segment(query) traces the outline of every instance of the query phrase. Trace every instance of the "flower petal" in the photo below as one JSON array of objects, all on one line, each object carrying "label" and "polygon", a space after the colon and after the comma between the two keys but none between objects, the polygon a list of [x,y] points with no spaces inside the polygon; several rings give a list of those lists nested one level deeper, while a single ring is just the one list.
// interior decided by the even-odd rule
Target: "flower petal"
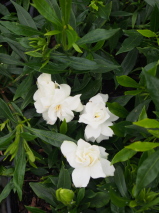
[{"label": "flower petal", "polygon": [[47,111],[43,113],[42,112],[42,116],[45,121],[47,121],[47,125],[48,124],[52,125],[56,122],[57,118],[55,115],[54,119],[50,119],[48,115],[48,111]]},{"label": "flower petal", "polygon": [[113,137],[114,133],[112,129],[108,127],[113,125],[114,124],[108,121],[105,122],[102,124],[101,125],[101,134],[107,136],[111,137],[112,135]]},{"label": "flower petal", "polygon": [[83,149],[91,147],[91,144],[90,144],[82,139],[80,139],[77,141],[78,149]]},{"label": "flower petal", "polygon": [[103,140],[105,140],[109,139],[109,136],[106,136],[101,134],[96,140],[97,143],[99,143]]},{"label": "flower petal", "polygon": [[105,104],[106,101],[104,100],[108,100],[108,95],[104,95],[104,94],[99,93],[95,96],[93,97],[88,101],[95,103],[100,103],[100,102]]},{"label": "flower petal", "polygon": [[73,97],[71,96],[67,97],[64,102],[64,103],[68,105],[70,109],[74,111],[79,112],[83,110],[83,106],[81,102],[80,97],[82,95],[77,95]]},{"label": "flower petal", "polygon": [[88,185],[90,178],[90,167],[81,167],[83,168],[78,168],[74,169],[74,171],[72,173],[72,179],[75,186],[76,187],[86,187]]},{"label": "flower petal", "polygon": [[115,121],[120,118],[109,111],[108,107],[106,108],[108,112],[108,113],[110,116],[108,119],[108,121],[112,121],[110,122]]},{"label": "flower petal", "polygon": [[99,160],[94,164],[94,165],[90,167],[90,176],[95,179],[97,178],[104,177],[102,178],[106,177],[105,173],[104,172],[101,164]]},{"label": "flower petal", "polygon": [[37,81],[38,83],[49,82],[51,81],[51,74],[43,73],[37,78]]},{"label": "flower petal", "polygon": [[107,159],[107,158],[109,154],[107,153],[105,148],[100,146],[98,146],[100,151],[100,155],[102,159],[103,158]]},{"label": "flower petal", "polygon": [[66,158],[68,154],[69,155],[70,152],[75,152],[77,148],[77,146],[74,142],[70,141],[64,141],[61,146],[60,148],[62,153]]},{"label": "flower petal", "polygon": [[89,138],[94,137],[95,139],[99,137],[101,133],[101,126],[97,126],[99,127],[95,129],[93,128],[89,125],[87,125],[85,129],[85,134],[87,138]]},{"label": "flower petal", "polygon": [[102,168],[104,172],[106,177],[110,176],[114,176],[115,169],[113,165],[109,165],[112,163],[106,159],[102,158],[100,160],[102,167]]}]

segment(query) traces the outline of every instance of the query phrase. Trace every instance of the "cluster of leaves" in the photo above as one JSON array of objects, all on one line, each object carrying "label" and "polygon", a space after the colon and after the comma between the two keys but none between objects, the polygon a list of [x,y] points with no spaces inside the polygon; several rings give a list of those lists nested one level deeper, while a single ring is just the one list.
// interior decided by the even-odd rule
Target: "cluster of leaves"
[{"label": "cluster of leaves", "polygon": [[[0,201],[6,198],[12,190],[18,194],[19,200],[22,200],[24,178],[29,173],[41,177],[41,182],[35,183],[31,182],[30,186],[36,195],[50,204],[51,212],[68,212],[73,213],[84,212],[91,213],[98,212],[102,213],[109,212],[117,213],[150,212],[157,212],[159,208],[159,198],[158,194],[159,186],[159,139],[159,74],[158,70],[159,50],[158,46],[159,42],[158,34],[159,30],[159,4],[157,0],[99,0],[35,0],[15,1],[11,0],[9,6],[0,3],[0,96],[0,144],[1,158],[0,175],[10,177],[8,183],[0,195]],[[37,89],[35,83],[40,73],[50,73],[53,80],[59,83],[68,83],[72,89],[72,95],[81,94],[83,104],[99,92],[108,93],[110,97],[108,105],[110,111],[121,118],[112,127],[115,135],[111,139],[103,141],[101,145],[110,153],[110,159],[116,168],[114,177],[102,179],[91,180],[87,188],[76,189],[71,183],[70,175],[72,171],[62,156],[59,148],[64,140],[76,141],[84,136],[84,126],[77,122],[78,118],[68,123],[57,123],[52,126],[46,124],[40,115],[36,113],[33,103],[33,95]],[[58,200],[55,191],[61,188],[72,190],[75,195],[72,203],[68,206]],[[28,205],[27,210],[33,213],[42,213],[47,212]]]}]

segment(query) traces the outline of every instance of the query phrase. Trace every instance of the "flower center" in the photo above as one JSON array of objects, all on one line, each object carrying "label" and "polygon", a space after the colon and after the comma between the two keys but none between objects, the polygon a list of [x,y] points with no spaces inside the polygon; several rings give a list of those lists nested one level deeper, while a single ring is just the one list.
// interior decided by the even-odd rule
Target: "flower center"
[{"label": "flower center", "polygon": [[94,118],[98,118],[101,117],[101,113],[100,112],[96,112],[94,115]]},{"label": "flower center", "polygon": [[59,111],[61,109],[61,105],[57,105],[55,108],[55,111]]}]

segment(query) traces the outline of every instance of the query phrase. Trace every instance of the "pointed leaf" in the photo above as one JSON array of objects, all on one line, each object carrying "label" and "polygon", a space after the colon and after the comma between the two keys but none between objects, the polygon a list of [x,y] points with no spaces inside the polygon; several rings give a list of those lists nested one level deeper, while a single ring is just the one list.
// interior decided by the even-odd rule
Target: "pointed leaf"
[{"label": "pointed leaf", "polygon": [[149,184],[158,176],[159,172],[159,150],[149,156],[141,165],[138,169],[136,181],[136,186],[135,195],[136,197],[138,193]]}]

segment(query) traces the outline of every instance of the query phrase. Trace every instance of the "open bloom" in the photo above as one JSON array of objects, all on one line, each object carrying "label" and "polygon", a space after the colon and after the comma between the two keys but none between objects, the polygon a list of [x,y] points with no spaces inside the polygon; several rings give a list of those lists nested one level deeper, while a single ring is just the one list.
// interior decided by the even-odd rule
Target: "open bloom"
[{"label": "open bloom", "polygon": [[110,165],[110,161],[107,160],[108,155],[109,154],[105,152],[105,148],[96,145],[92,145],[88,143],[81,139],[79,139],[77,143],[77,146],[74,142],[68,141],[64,141],[61,146],[61,151],[62,153],[66,158],[70,165],[70,166],[74,168],[72,175],[72,179],[75,186],[78,187],[86,187],[88,184],[91,177],[95,179],[98,178],[104,178],[108,176],[113,176],[114,174],[115,169],[113,165]]},{"label": "open bloom", "polygon": [[46,111],[47,111],[51,104],[53,99],[55,90],[55,86],[54,82],[51,81],[51,76],[52,75],[43,73],[43,74],[40,75],[37,80],[37,85],[38,89],[34,94],[33,98],[35,101],[34,105],[38,113],[42,113]]},{"label": "open bloom", "polygon": [[72,120],[74,116],[73,110],[74,111],[79,112],[83,110],[83,106],[80,100],[81,95],[77,95],[73,97],[71,95],[70,97],[71,90],[70,86],[66,84],[62,84],[60,85],[56,83],[55,83],[51,80],[51,76],[52,75],[43,73],[38,77],[37,82],[38,89],[35,93],[33,97],[35,101],[34,105],[38,113],[42,113],[43,118],[47,121],[48,124],[54,124],[58,117],[61,121],[62,120],[66,119],[66,123]]},{"label": "open bloom", "polygon": [[71,96],[70,95],[71,89],[69,85],[65,84],[61,84],[56,88],[55,89],[54,97],[51,105],[46,113],[43,113],[43,117],[48,123],[53,124],[56,122],[57,118],[58,118],[63,121],[65,118],[67,123],[68,122],[72,120],[74,116],[74,113],[71,111],[74,111],[79,112],[83,110],[83,106],[80,100],[80,96],[82,95],[77,95],[73,97]]},{"label": "open bloom", "polygon": [[112,122],[118,119],[118,117],[111,113],[107,107],[106,108],[105,103],[108,99],[108,95],[100,94],[100,93],[90,99],[88,103],[86,104],[82,113],[80,116],[79,121],[80,122],[87,124],[86,128],[85,129],[85,136],[86,140],[89,140],[93,142],[96,140],[98,143],[105,139],[107,139],[112,136],[114,134],[112,130],[109,126],[112,126],[113,124]]}]

